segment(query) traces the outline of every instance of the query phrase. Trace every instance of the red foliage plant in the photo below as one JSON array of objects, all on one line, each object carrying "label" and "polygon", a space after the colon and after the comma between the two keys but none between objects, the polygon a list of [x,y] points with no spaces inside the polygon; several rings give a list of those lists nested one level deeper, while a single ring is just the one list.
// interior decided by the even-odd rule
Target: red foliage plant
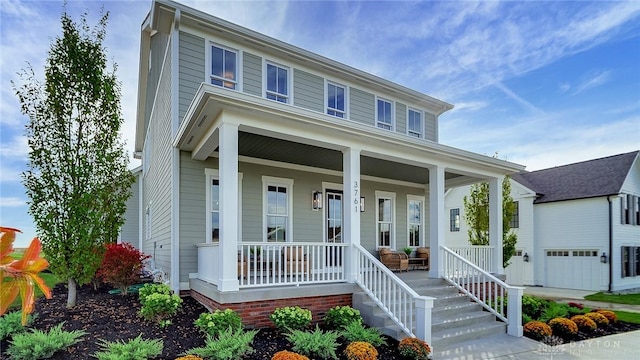
[{"label": "red foliage plant", "polygon": [[98,271],[97,276],[105,282],[121,290],[122,294],[126,296],[128,287],[140,280],[140,274],[143,267],[143,261],[151,257],[141,252],[128,243],[123,243],[119,244],[107,244],[106,251],[100,267]]}]

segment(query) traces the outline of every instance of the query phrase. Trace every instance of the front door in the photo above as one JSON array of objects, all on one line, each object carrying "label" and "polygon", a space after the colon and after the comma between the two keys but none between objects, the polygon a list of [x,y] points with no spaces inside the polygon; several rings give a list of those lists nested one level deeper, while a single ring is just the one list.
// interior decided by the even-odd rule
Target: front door
[{"label": "front door", "polygon": [[[343,195],[342,191],[330,190],[326,190],[326,215],[325,228],[326,237],[325,242],[330,243],[342,243],[342,227]],[[342,261],[341,253],[337,251],[337,248],[327,248],[326,259],[327,266],[341,265]]]}]

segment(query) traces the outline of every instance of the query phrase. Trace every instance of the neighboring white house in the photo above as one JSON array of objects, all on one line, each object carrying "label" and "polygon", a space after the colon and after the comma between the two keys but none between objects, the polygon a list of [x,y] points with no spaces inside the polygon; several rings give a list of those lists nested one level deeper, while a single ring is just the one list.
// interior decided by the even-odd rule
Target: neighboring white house
[{"label": "neighboring white house", "polygon": [[[517,254],[505,270],[509,284],[530,285],[599,291],[615,291],[640,287],[640,163],[637,151],[627,153],[531,172],[522,172],[512,176],[512,197],[518,204],[518,213],[513,222],[518,235]],[[446,234],[446,245],[468,245],[467,226],[464,219],[463,197],[469,194],[469,186],[452,189],[446,196],[447,211],[450,215],[451,225]],[[460,211],[459,231],[454,225],[456,212]],[[528,262],[522,259],[526,253]]]},{"label": "neighboring white house", "polygon": [[[439,278],[445,274],[444,243],[447,222],[444,199],[446,189],[487,180],[491,185],[491,229],[501,229],[501,181],[505,175],[523,170],[523,166],[440,144],[438,140],[438,117],[454,106],[432,97],[174,2],[157,0],[142,25],[135,154],[142,159],[140,208],[141,250],[154,256],[154,262],[168,274],[173,290],[187,292],[212,307],[232,306],[256,326],[268,324],[268,312],[275,306],[292,304],[318,309],[350,302],[353,293],[366,285],[364,277],[375,272],[383,284],[399,283],[373,256],[379,248],[432,247],[430,277]],[[501,236],[492,236],[491,243],[501,250]],[[501,273],[498,261],[492,268]]]}]

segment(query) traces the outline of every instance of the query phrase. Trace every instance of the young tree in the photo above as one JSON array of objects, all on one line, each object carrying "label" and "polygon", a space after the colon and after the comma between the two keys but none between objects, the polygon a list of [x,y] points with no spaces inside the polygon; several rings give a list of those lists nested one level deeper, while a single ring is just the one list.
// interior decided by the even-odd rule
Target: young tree
[{"label": "young tree", "polygon": [[74,22],[66,12],[61,15],[62,33],[51,45],[45,67],[45,84],[40,84],[30,66],[20,74],[23,84],[19,87],[13,82],[13,87],[20,101],[22,112],[30,117],[25,130],[29,139],[28,170],[23,173],[23,182],[30,200],[29,211],[34,219],[51,271],[68,282],[67,308],[76,305],[76,286],[90,282],[102,260],[105,243],[115,242],[120,226],[124,223],[125,202],[131,194],[130,187],[134,178],[128,170],[128,158],[118,132],[123,122],[120,106],[120,86],[115,75],[115,64],[111,72],[106,69],[107,62],[103,42],[109,13],[103,14],[98,24],[91,30],[84,14],[79,24]]},{"label": "young tree", "polygon": [[[469,196],[465,196],[463,199],[465,214],[464,218],[469,227],[468,233],[470,245],[489,245],[489,183],[472,184]],[[510,222],[515,211],[515,205],[510,193],[511,192],[510,177],[506,176],[502,183],[503,228],[503,267],[507,267],[510,263],[509,261],[515,252],[515,246],[517,242],[517,234],[510,228]]]}]

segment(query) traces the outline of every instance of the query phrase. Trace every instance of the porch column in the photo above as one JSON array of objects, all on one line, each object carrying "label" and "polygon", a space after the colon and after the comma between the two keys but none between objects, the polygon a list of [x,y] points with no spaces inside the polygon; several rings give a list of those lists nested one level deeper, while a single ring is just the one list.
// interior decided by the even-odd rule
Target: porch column
[{"label": "porch column", "polygon": [[[346,244],[356,245],[360,245],[360,201],[361,191],[360,168],[360,149],[349,148],[343,151],[343,195],[344,199],[343,206],[343,215],[344,222],[342,230],[343,238]],[[350,246],[345,249],[345,276],[348,282],[355,282],[358,272],[357,251]]]},{"label": "porch column", "polygon": [[503,261],[503,225],[502,192],[502,183],[503,177],[489,179],[489,238],[490,246],[494,247],[494,263],[492,267],[492,271],[498,274],[504,274]]},{"label": "porch column", "polygon": [[237,278],[237,256],[238,234],[238,158],[238,124],[223,123],[219,128],[219,174],[220,212],[220,258],[209,260],[218,262],[220,278],[218,285],[219,291],[239,291],[239,282]]},{"label": "porch column", "polygon": [[444,273],[444,265],[440,258],[441,254],[440,247],[445,245],[445,228],[446,224],[445,213],[445,167],[437,165],[429,168],[429,201],[430,207],[429,211],[430,223],[430,263],[429,278],[441,278]]}]

